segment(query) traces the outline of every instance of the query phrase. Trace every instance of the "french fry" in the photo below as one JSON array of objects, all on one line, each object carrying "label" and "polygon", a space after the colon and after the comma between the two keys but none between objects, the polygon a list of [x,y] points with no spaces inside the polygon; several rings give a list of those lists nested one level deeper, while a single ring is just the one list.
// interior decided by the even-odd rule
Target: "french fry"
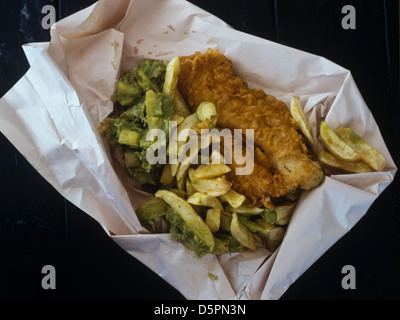
[{"label": "french fry", "polygon": [[178,82],[178,78],[180,70],[180,61],[179,57],[174,57],[173,59],[168,62],[166,69],[165,78],[163,86],[163,93],[165,93],[169,95],[173,98],[175,97],[177,84]]},{"label": "french fry", "polygon": [[222,195],[226,193],[230,188],[232,184],[226,180],[220,177],[216,177],[218,178],[204,179],[199,179],[191,180],[194,189],[200,192],[213,196],[217,197]]},{"label": "french fry", "polygon": [[204,194],[200,192],[196,192],[188,198],[187,201],[192,204],[209,207],[214,208],[218,208],[221,212],[223,209],[221,202],[218,199],[218,198]]},{"label": "french fry", "polygon": [[285,233],[285,231],[282,227],[269,224],[262,219],[257,219],[256,222],[261,226],[262,230],[258,231],[258,233],[264,240],[269,251],[275,251],[282,241]]},{"label": "french fry", "polygon": [[[183,130],[190,129],[194,126],[200,122],[196,114],[190,114],[192,115],[188,116],[178,125],[177,130],[177,135],[179,138],[179,135]],[[187,143],[184,141],[177,141],[177,148],[176,152],[179,152],[180,148]],[[169,150],[170,153],[174,151],[170,150]]]},{"label": "french fry", "polygon": [[172,183],[174,179],[174,177],[172,174],[172,165],[167,163],[167,164],[164,165],[162,173],[160,179],[160,183],[163,185],[168,185]]},{"label": "french fry", "polygon": [[232,219],[232,213],[224,212],[224,210],[221,214],[220,224],[220,228],[225,231],[230,232],[230,228]]},{"label": "french fry", "polygon": [[238,217],[239,221],[255,235],[257,235],[262,238],[268,249],[268,250],[273,251],[278,247],[282,240],[285,232],[283,228],[279,226],[276,226],[272,224],[268,223],[262,219],[251,220],[251,219],[244,217],[239,215]]},{"label": "french fry", "polygon": [[227,173],[231,171],[230,167],[224,164],[201,164],[193,171],[192,175],[193,179],[213,178]]},{"label": "french fry", "polygon": [[175,163],[177,164],[170,164],[171,166],[171,173],[172,177],[175,177],[177,173],[179,167],[179,163]]},{"label": "french fry", "polygon": [[175,121],[177,122],[177,126],[178,125],[184,121],[182,120],[186,119],[182,116],[178,114],[174,113],[171,118],[171,121]]},{"label": "french fry", "polygon": [[187,173],[188,170],[191,165],[191,162],[186,162],[184,163],[179,163],[178,169],[177,170],[176,177],[177,181],[182,179]]},{"label": "french fry", "polygon": [[214,248],[215,243],[213,235],[211,231],[203,219],[199,216],[188,202],[174,193],[170,191],[164,190],[160,190],[155,193],[155,197],[161,198],[171,206],[182,218],[189,226],[200,242],[204,243],[208,248],[211,253]]},{"label": "french fry", "polygon": [[186,175],[186,191],[187,197],[189,197],[193,194],[197,192],[196,191],[194,188],[188,175]]},{"label": "french fry", "polygon": [[325,121],[322,121],[320,125],[320,135],[323,143],[328,150],[334,155],[338,158],[345,161],[356,161],[361,159],[359,154],[350,146],[339,137],[328,125]]},{"label": "french fry", "polygon": [[205,149],[209,147],[211,143],[219,143],[221,142],[221,138],[219,135],[211,134],[207,134],[203,135],[200,135],[199,137],[201,149]]},{"label": "french fry", "polygon": [[[201,139],[201,137],[198,137],[198,140],[196,152],[193,152],[189,154],[189,155],[183,162],[179,163],[179,166],[176,173],[176,176],[178,180],[182,178],[182,176],[186,173],[193,162],[198,156],[200,150],[204,148],[208,148],[209,146],[213,141],[211,137],[210,135],[208,139]],[[178,156],[182,155],[185,150],[185,146],[184,144],[179,146],[178,152]],[[229,166],[225,166],[223,171],[230,170]],[[193,178],[197,179],[197,177],[193,173]],[[200,173],[205,171],[202,169],[200,169]],[[190,125],[190,122],[188,122],[188,125]],[[222,175],[223,173],[219,174],[217,175]],[[201,164],[200,167],[202,166]]]},{"label": "french fry", "polygon": [[[183,175],[178,179],[176,180],[177,186],[178,189],[181,190],[185,190],[186,188],[186,181],[187,171],[185,171]],[[178,178],[178,176],[176,177]]]},{"label": "french fry", "polygon": [[189,129],[193,127],[195,125],[199,123],[200,123],[200,121],[195,113],[183,118],[183,120],[178,126],[178,133],[185,129]]},{"label": "french fry", "polygon": [[188,172],[193,188],[199,192],[200,192],[216,197],[220,196],[226,193],[230,188],[232,184],[228,181],[222,176],[214,178],[204,179],[197,179],[193,177],[193,173],[195,169],[189,168]]},{"label": "french fry", "polygon": [[302,108],[298,99],[298,97],[292,97],[290,104],[290,111],[292,116],[299,126],[301,131],[311,143],[312,145],[313,143],[313,139],[309,125],[308,121],[306,118]]},{"label": "french fry", "polygon": [[295,209],[295,207],[297,203],[295,202],[292,203],[278,206],[275,208],[274,209],[277,214],[277,219],[275,223],[275,224],[283,226],[288,224]]},{"label": "french fry", "polygon": [[211,154],[209,159],[209,163],[214,164],[223,164],[225,163],[225,159],[223,155],[218,151],[217,150],[213,150]]},{"label": "french fry", "polygon": [[204,120],[197,124],[192,127],[192,129],[196,131],[196,133],[201,134],[201,130],[215,128],[218,118],[218,116],[214,116],[210,119],[208,119]]},{"label": "french fry", "polygon": [[180,115],[181,116],[185,118],[192,114],[187,106],[185,101],[178,88],[176,88],[175,91],[175,95],[173,100],[174,102],[174,114]]},{"label": "french fry", "polygon": [[219,197],[222,202],[226,202],[233,208],[237,208],[241,206],[244,202],[246,199],[246,197],[244,195],[240,194],[231,188],[230,188],[227,193],[224,194]]},{"label": "french fry", "polygon": [[265,210],[265,208],[253,206],[242,204],[242,205],[236,208],[232,207],[231,205],[227,205],[224,209],[228,212],[236,212],[241,215],[246,216],[258,215],[264,212]]},{"label": "french fry", "polygon": [[223,209],[221,202],[215,197],[210,196],[199,192],[196,192],[187,199],[187,202],[196,205],[208,207],[212,208],[207,210],[206,223],[212,232],[218,231],[220,227],[221,213]]},{"label": "french fry", "polygon": [[[183,160],[185,161],[180,162],[177,170],[176,175],[177,180],[180,180],[185,175],[195,159],[196,158],[198,157],[198,153],[200,149],[200,145],[198,142],[196,152],[189,154],[189,156],[188,157]],[[181,146],[178,152],[178,155],[182,154],[184,151],[184,146],[185,145]]]},{"label": "french fry", "polygon": [[261,216],[267,223],[279,225],[283,226],[288,224],[293,213],[296,203],[297,202],[292,202],[294,203],[285,204],[277,206],[272,209],[268,209],[264,211],[266,212],[261,213]]},{"label": "french fry", "polygon": [[341,126],[334,131],[340,136],[340,138],[344,141],[349,145],[360,155],[361,159],[376,171],[382,171],[386,164],[386,160],[381,153],[371,146],[363,139],[351,129]]},{"label": "french fry", "polygon": [[364,173],[371,172],[372,170],[369,166],[369,165],[362,161],[354,161],[350,162],[348,161],[344,161],[338,158],[337,158],[328,152],[324,150],[321,150],[318,155],[318,158],[320,162],[329,167],[343,170],[350,173]]},{"label": "french fry", "polygon": [[[200,122],[196,114],[190,114],[190,115],[184,118],[180,123],[177,128],[177,133],[175,134],[179,135],[180,132],[185,129],[189,129],[196,124]],[[174,143],[170,143],[167,147],[167,152],[170,157],[176,157],[179,155],[179,151],[181,147],[185,145],[185,141],[174,141]],[[171,163],[171,174],[174,178],[177,175],[180,164],[179,162],[175,163]],[[179,180],[184,173],[184,169],[186,168],[181,168],[181,171],[180,176],[178,180]]]},{"label": "french fry", "polygon": [[206,221],[205,219],[207,225],[213,233],[218,231],[220,227],[221,213],[217,208],[212,208],[208,210],[207,209],[206,219]]},{"label": "french fry", "polygon": [[236,212],[233,212],[232,217],[230,229],[232,236],[244,246],[248,248],[253,251],[257,250],[256,249],[256,242],[250,230],[246,227],[239,221],[238,216]]}]

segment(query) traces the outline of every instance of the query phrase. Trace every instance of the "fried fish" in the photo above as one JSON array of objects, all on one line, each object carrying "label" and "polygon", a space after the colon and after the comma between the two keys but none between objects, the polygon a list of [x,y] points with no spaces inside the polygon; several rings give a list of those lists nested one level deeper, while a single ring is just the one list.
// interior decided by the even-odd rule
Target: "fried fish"
[{"label": "fried fish", "polygon": [[[319,162],[313,159],[307,147],[305,140],[285,103],[259,89],[251,89],[241,77],[235,74],[231,61],[217,50],[208,49],[206,53],[197,52],[193,55],[180,57],[181,70],[178,83],[179,89],[193,113],[202,101],[212,101],[218,108],[218,119],[217,126],[222,129],[242,129],[244,133],[246,129],[254,129],[254,171],[248,175],[235,175],[233,170],[226,176],[233,184],[232,188],[246,196],[249,203],[256,204],[263,204],[268,206],[274,200],[292,196],[299,189],[309,190],[320,184],[324,176],[322,168]],[[229,165],[233,168],[240,166],[234,162]]]}]

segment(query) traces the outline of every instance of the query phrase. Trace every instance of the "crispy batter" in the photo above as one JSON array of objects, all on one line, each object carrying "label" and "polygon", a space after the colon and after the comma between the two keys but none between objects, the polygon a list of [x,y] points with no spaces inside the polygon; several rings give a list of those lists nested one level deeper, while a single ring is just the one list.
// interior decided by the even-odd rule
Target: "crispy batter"
[{"label": "crispy batter", "polygon": [[[271,198],[278,198],[293,193],[298,187],[302,189],[310,189],[318,185],[323,180],[323,173],[321,165],[310,158],[303,136],[297,131],[298,127],[285,104],[274,97],[266,94],[260,89],[250,89],[240,77],[234,74],[231,61],[218,51],[209,49],[204,53],[197,52],[190,56],[180,58],[181,68],[179,79],[179,89],[193,112],[202,101],[211,101],[217,106],[219,115],[217,124],[218,128],[239,129],[254,129],[255,155],[255,165],[253,173],[247,176],[238,176],[233,174],[234,170],[226,177],[233,182],[233,188],[247,197],[252,203],[263,204]],[[230,167],[234,168],[238,166],[234,162]]]}]

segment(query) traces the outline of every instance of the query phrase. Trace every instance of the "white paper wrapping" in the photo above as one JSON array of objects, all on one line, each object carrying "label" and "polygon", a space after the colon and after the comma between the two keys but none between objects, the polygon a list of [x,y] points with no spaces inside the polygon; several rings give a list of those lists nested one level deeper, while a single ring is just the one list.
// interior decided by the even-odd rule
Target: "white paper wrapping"
[{"label": "white paper wrapping", "polygon": [[[67,199],[99,222],[113,240],[177,289],[188,299],[279,299],[286,289],[365,214],[372,203],[392,181],[397,169],[383,140],[373,116],[363,100],[349,71],[323,58],[234,30],[218,18],[183,0],[131,0],[124,19],[113,28],[78,38],[65,38],[61,34],[76,27],[90,15],[94,5],[56,23],[51,30],[51,43],[36,43],[25,45],[24,50],[30,64],[29,72],[0,100],[0,130],[51,185]],[[178,55],[188,55],[208,48],[218,49],[233,61],[236,71],[253,87],[260,88],[289,104],[292,95],[298,95],[311,126],[314,139],[318,142],[320,121],[324,118],[333,129],[341,124],[350,127],[384,155],[388,163],[383,171],[364,174],[345,174],[326,177],[322,185],[311,191],[303,192],[279,249],[272,255],[263,247],[254,252],[245,252],[219,256],[207,255],[200,259],[168,234],[150,234],[140,224],[133,210],[150,195],[133,188],[117,163],[113,163],[108,151],[97,131],[97,126],[112,109],[112,104],[109,100],[120,72],[129,69],[145,58],[168,60]],[[217,275],[216,280],[209,279],[208,272]],[[316,144],[314,151],[318,151],[322,145]]]}]

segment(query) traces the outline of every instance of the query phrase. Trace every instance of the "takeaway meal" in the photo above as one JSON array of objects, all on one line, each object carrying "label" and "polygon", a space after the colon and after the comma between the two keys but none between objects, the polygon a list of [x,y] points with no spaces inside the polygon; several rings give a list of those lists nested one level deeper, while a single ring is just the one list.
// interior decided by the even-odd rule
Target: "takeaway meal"
[{"label": "takeaway meal", "polygon": [[[145,60],[123,75],[116,85],[113,96],[114,110],[99,126],[99,130],[121,161],[128,175],[154,196],[151,200],[141,203],[136,212],[142,224],[152,232],[162,232],[162,226],[167,225],[170,234],[200,257],[206,254],[219,254],[247,250],[256,250],[260,245],[272,252],[278,248],[283,239],[301,191],[316,188],[323,182],[327,168],[357,174],[383,170],[386,162],[384,157],[349,128],[341,126],[332,130],[325,120],[320,123],[319,137],[313,135],[298,97],[292,97],[290,106],[259,89],[253,89],[235,72],[233,62],[217,50],[208,49],[205,53],[197,52],[192,55],[176,57],[170,61]],[[323,148],[318,155],[313,155],[311,146],[320,141]]]}]

